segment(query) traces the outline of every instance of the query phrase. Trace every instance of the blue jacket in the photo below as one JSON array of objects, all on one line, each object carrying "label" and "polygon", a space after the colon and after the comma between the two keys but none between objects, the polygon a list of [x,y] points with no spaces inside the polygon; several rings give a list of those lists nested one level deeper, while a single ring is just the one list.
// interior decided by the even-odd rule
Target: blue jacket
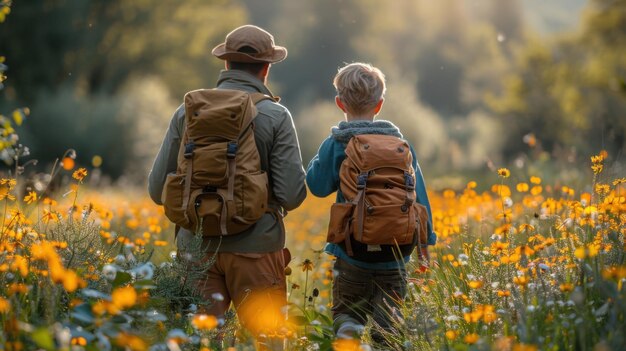
[{"label": "blue jacket", "polygon": [[[382,134],[402,137],[397,127],[390,122],[382,120],[376,121],[361,121],[341,122],[338,126],[333,128],[330,136],[324,140],[319,149],[317,154],[309,163],[306,176],[307,184],[312,194],[319,197],[325,197],[337,191],[336,202],[346,202],[339,188],[339,171],[341,164],[345,158],[345,147],[352,136],[360,134]],[[413,156],[413,166],[415,170],[416,180],[415,190],[416,194],[416,201],[426,207],[429,215],[428,230],[428,245],[435,245],[436,237],[432,224],[432,213],[423,176],[413,148],[411,145],[411,152]],[[329,243],[325,246],[325,251],[362,268],[375,269],[398,269],[398,262],[364,262],[355,260],[348,256],[339,245]],[[410,257],[405,257],[406,263]]]}]

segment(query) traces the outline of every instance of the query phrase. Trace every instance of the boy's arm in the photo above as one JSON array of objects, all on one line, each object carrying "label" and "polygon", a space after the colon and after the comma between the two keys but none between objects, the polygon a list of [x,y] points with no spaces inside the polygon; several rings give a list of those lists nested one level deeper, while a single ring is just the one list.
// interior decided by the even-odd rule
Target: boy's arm
[{"label": "boy's arm", "polygon": [[413,157],[413,166],[415,171],[416,181],[415,187],[416,197],[416,202],[420,203],[426,207],[428,214],[428,228],[427,245],[435,245],[437,237],[433,227],[432,212],[427,192],[425,183],[422,172],[416,157],[414,150],[411,145],[411,150]]},{"label": "boy's arm", "polygon": [[184,106],[181,105],[175,112],[173,116],[159,151],[155,159],[151,170],[148,177],[148,191],[151,198],[157,205],[162,205],[161,196],[165,181],[168,173],[175,172],[177,167],[177,159],[180,146],[182,131],[182,125],[184,121]]},{"label": "boy's arm", "polygon": [[327,139],[323,141],[316,155],[310,162],[307,169],[306,181],[311,193],[318,197],[325,197],[338,190],[338,174],[341,161],[339,155],[335,155],[334,144],[336,141],[329,136]]}]

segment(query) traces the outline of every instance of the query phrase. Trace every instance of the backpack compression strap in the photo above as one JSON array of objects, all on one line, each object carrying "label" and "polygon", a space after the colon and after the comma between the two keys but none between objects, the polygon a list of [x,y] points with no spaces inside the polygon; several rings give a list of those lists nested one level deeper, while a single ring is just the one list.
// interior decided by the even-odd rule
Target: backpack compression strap
[{"label": "backpack compression strap", "polygon": [[[234,209],[234,188],[236,169],[237,165],[236,160],[236,156],[239,146],[237,141],[230,141],[227,146],[227,159],[229,172],[228,179],[227,197],[225,203],[222,207],[222,213],[220,217],[220,231],[221,235],[227,235],[227,220],[226,210],[228,205]],[[270,100],[278,102],[279,98],[277,98],[257,92],[249,94],[253,104],[255,105],[264,100]],[[247,131],[249,126],[245,126],[241,132],[240,137]],[[250,123],[252,123],[256,115],[255,115]],[[229,212],[234,212],[229,209]],[[240,217],[236,217],[242,220]]]},{"label": "backpack compression strap", "polygon": [[[369,172],[361,172],[357,177],[357,193],[355,197],[351,203],[355,205],[356,217],[356,222],[357,230],[355,239],[362,241],[364,223],[365,201],[365,191],[367,183],[367,180],[369,176]],[[353,256],[353,252],[349,233],[345,236],[346,246],[347,252],[349,256]],[[351,227],[351,220],[346,227]]]}]

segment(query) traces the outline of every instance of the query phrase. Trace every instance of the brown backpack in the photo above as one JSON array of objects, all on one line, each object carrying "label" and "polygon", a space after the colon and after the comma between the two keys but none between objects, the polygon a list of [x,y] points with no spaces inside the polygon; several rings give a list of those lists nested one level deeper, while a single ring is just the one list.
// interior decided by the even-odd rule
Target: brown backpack
[{"label": "brown backpack", "polygon": [[257,114],[256,103],[262,100],[273,98],[259,93],[248,93],[236,90],[214,89],[203,89],[189,92],[184,97],[185,113],[185,127],[178,156],[177,172],[168,174],[162,196],[166,216],[177,225],[205,236],[236,234],[247,229],[259,220],[268,209],[268,181],[266,173],[261,170],[259,153],[256,146],[253,125],[253,121]]},{"label": "brown backpack", "polygon": [[408,142],[395,136],[366,134],[352,137],[345,150],[346,156],[339,169],[340,188],[346,200],[346,203],[336,203],[332,205],[327,241],[335,243],[345,242],[348,253],[352,257],[351,239],[353,239],[368,245],[395,245],[426,244],[428,215],[425,206],[415,202],[415,172],[412,166],[413,159]]}]

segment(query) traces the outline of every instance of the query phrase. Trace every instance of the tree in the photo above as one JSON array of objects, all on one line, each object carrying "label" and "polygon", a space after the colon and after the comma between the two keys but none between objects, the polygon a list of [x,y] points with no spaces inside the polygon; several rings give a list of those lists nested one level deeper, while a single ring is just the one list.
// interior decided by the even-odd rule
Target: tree
[{"label": "tree", "polygon": [[533,132],[548,150],[564,147],[571,147],[585,154],[591,154],[602,148],[614,152],[624,152],[626,147],[626,120],[622,114],[626,107],[626,96],[621,88],[626,77],[626,61],[623,54],[626,49],[626,1],[593,0],[590,5],[579,34],[544,42],[535,39],[520,50],[515,71],[506,80],[506,88],[503,95],[490,98],[490,104],[493,110],[504,118],[510,135],[505,150],[509,154],[520,152],[522,135]]}]

